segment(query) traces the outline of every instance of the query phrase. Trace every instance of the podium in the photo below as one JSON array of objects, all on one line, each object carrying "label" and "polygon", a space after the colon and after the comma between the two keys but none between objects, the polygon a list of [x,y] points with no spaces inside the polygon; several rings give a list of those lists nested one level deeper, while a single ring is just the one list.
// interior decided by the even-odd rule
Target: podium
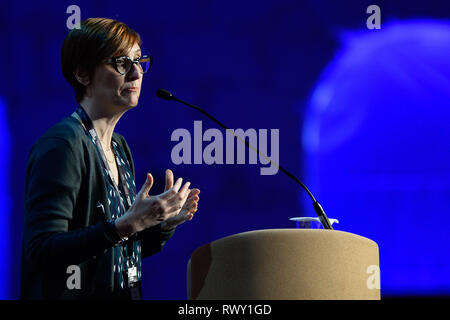
[{"label": "podium", "polygon": [[245,232],[229,236],[204,245],[193,252],[187,266],[187,299],[218,300],[347,300],[353,299],[364,300],[380,300],[379,277],[379,256],[378,245],[373,241],[364,237],[342,231],[318,229],[268,229]]}]

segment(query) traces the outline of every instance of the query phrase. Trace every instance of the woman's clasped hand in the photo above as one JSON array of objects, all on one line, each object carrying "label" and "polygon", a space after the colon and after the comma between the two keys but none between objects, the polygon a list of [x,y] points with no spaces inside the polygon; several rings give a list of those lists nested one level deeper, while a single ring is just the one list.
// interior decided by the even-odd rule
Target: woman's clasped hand
[{"label": "woman's clasped hand", "polygon": [[164,192],[158,195],[148,195],[154,183],[154,177],[148,172],[146,181],[137,195],[134,203],[125,214],[116,220],[116,226],[120,236],[129,236],[153,226],[161,223],[162,230],[168,230],[172,229],[188,220],[192,219],[194,214],[197,210],[200,190],[196,188],[190,189],[191,182],[187,182],[182,186],[183,178],[178,178],[174,185],[174,174],[169,168],[166,172]]}]

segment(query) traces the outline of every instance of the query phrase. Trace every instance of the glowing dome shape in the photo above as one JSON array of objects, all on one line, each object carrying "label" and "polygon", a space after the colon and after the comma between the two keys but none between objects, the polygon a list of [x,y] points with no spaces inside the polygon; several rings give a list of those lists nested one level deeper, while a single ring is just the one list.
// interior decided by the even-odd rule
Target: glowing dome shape
[{"label": "glowing dome shape", "polygon": [[[335,228],[368,237],[377,242],[380,248],[381,288],[382,294],[450,294],[450,227],[448,223],[450,213],[450,23],[427,20],[419,21],[397,22],[382,26],[381,30],[347,33],[343,37],[342,48],[324,71],[311,96],[305,115],[302,140],[305,157],[305,181],[330,217],[339,219],[340,223]],[[312,206],[309,200],[305,205],[306,210]]]}]

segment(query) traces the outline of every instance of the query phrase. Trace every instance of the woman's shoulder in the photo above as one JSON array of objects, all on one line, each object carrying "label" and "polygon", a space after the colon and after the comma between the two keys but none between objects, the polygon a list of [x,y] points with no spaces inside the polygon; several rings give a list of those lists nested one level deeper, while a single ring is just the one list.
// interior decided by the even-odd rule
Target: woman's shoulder
[{"label": "woman's shoulder", "polygon": [[63,119],[48,129],[34,144],[33,148],[44,145],[51,144],[56,146],[61,144],[67,146],[73,150],[79,148],[88,141],[85,133],[83,128],[80,123],[76,118],[70,116]]},{"label": "woman's shoulder", "polygon": [[72,139],[80,136],[84,134],[84,131],[82,127],[80,122],[75,118],[71,116],[68,116],[52,126],[44,133],[43,138],[52,137],[57,137],[65,139]]}]

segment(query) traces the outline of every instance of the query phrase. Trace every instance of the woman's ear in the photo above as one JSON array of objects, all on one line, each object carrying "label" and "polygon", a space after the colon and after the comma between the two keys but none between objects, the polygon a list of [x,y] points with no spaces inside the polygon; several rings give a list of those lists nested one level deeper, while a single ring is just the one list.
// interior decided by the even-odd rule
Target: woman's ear
[{"label": "woman's ear", "polygon": [[74,72],[74,76],[77,81],[81,84],[85,86],[88,86],[90,82],[89,76],[84,73],[80,72],[79,69],[76,69]]}]

